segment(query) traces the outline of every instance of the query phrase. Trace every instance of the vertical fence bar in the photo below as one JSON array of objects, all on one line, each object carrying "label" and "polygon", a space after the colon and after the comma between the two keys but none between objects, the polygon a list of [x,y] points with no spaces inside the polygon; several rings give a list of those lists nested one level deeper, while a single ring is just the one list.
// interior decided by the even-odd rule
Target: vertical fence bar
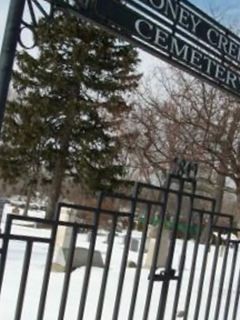
[{"label": "vertical fence bar", "polygon": [[91,240],[89,248],[88,256],[86,266],[85,274],[83,282],[82,290],[79,307],[77,319],[82,320],[84,315],[87,296],[90,277],[95,247],[96,242],[99,223],[101,211],[102,202],[103,200],[104,194],[105,193],[101,192],[98,199],[98,202],[96,210],[92,213],[94,213],[94,218],[93,225],[94,225],[91,236]]},{"label": "vertical fence bar", "polygon": [[179,274],[179,278],[177,282],[177,286],[175,294],[173,309],[172,316],[172,320],[175,320],[177,315],[177,308],[178,306],[181,289],[183,272],[184,272],[184,268],[186,257],[187,245],[190,233],[190,229],[192,220],[192,216],[194,201],[194,197],[196,189],[196,182],[194,179],[192,182],[192,193],[190,199],[190,207],[188,211],[187,222],[187,229],[185,235],[185,237],[183,243],[182,251],[180,260],[178,274]]},{"label": "vertical fence bar", "polygon": [[131,236],[134,225],[134,221],[136,206],[139,189],[139,185],[137,182],[134,187],[133,195],[132,197],[131,210],[129,219],[129,223],[125,240],[125,244],[121,262],[120,273],[118,282],[118,286],[116,294],[112,319],[117,320],[118,318],[121,300],[123,286],[125,275],[130,244]]},{"label": "vertical fence bar", "polygon": [[240,268],[238,272],[238,277],[236,291],[234,302],[234,306],[233,311],[232,320],[239,320],[237,319],[238,313],[238,309],[240,294]]},{"label": "vertical fence bar", "polygon": [[118,219],[117,212],[112,218],[112,225],[109,242],[108,241],[108,246],[106,256],[104,267],[104,271],[103,273],[101,287],[98,302],[97,310],[95,319],[97,320],[101,319],[104,302],[106,290],[107,281],[108,277],[109,270],[112,254],[113,247],[116,229],[117,223],[117,217]]},{"label": "vertical fence bar", "polygon": [[218,233],[217,242],[215,246],[215,249],[213,258],[211,274],[210,281],[209,285],[208,290],[207,302],[205,312],[205,318],[203,319],[207,320],[209,319],[209,315],[212,299],[214,285],[216,273],[216,270],[218,261],[220,242],[221,238],[221,234],[220,232]]},{"label": "vertical fence bar", "polygon": [[0,58],[0,131],[1,131],[4,115],[7,98],[11,77],[13,66],[16,50],[17,45],[19,38],[20,30],[25,3],[25,0],[11,0],[6,25],[2,46]]},{"label": "vertical fence bar", "polygon": [[166,182],[166,188],[163,192],[163,203],[160,212],[160,216],[161,220],[157,233],[154,251],[153,255],[152,264],[150,271],[148,288],[147,293],[144,310],[143,316],[143,320],[147,320],[150,308],[153,287],[154,285],[154,276],[156,269],[157,262],[162,234],[162,230],[163,230],[165,216],[168,202],[169,191],[172,179],[170,175]]},{"label": "vertical fence bar", "polygon": [[146,240],[150,217],[151,209],[151,204],[148,204],[147,207],[147,211],[145,215],[145,221],[144,228],[141,241],[138,258],[136,271],[134,280],[134,284],[132,294],[130,307],[128,316],[128,320],[132,320],[133,318],[135,309],[137,294],[139,286],[140,276],[141,274],[142,264],[144,253]]},{"label": "vertical fence bar", "polygon": [[[184,187],[185,179],[181,178],[179,182],[179,189],[177,195],[178,195],[177,204],[177,208],[176,213],[174,219],[174,227],[171,236],[169,250],[166,265],[166,275],[168,275],[171,270],[176,241],[178,224],[181,212],[182,202],[182,196]],[[168,294],[169,289],[170,279],[166,278],[167,279],[163,279],[158,310],[156,320],[160,320],[164,319],[165,313]]]},{"label": "vertical fence bar", "polygon": [[71,275],[72,268],[75,250],[75,248],[77,237],[78,228],[75,224],[72,228],[72,232],[70,240],[69,249],[68,259],[67,260],[65,274],[63,288],[60,305],[58,316],[58,320],[63,320],[64,318],[67,300],[67,298],[69,287]]},{"label": "vertical fence bar", "polygon": [[232,292],[233,286],[233,282],[236,269],[236,264],[238,251],[239,245],[238,243],[234,243],[234,250],[233,255],[231,268],[230,275],[228,290],[227,296],[225,304],[225,308],[224,315],[223,319],[227,320],[228,318],[230,306]]},{"label": "vertical fence bar", "polygon": [[22,270],[22,274],[21,279],[19,291],[17,303],[15,314],[15,320],[19,320],[21,319],[23,304],[25,293],[27,281],[27,279],[29,271],[30,261],[31,257],[32,249],[33,244],[32,241],[28,241],[26,244],[26,248],[24,257],[24,261]]},{"label": "vertical fence bar", "polygon": [[[55,243],[58,226],[58,220],[54,220],[51,225],[52,229],[51,234],[51,236],[49,240],[49,244],[47,256],[44,273],[43,280],[42,288],[40,296],[40,298],[37,315],[37,320],[41,320],[43,319],[46,301],[47,294],[50,276],[52,263],[54,253]],[[59,218],[60,214],[61,206],[58,203],[56,216]]]},{"label": "vertical fence bar", "polygon": [[3,281],[5,269],[6,263],[7,254],[9,243],[10,232],[11,232],[12,219],[10,215],[7,215],[7,216],[4,233],[3,236],[3,240],[1,256],[0,265],[0,292],[1,292]]},{"label": "vertical fence bar", "polygon": [[188,318],[189,309],[192,291],[195,274],[196,269],[196,265],[199,248],[200,239],[202,230],[203,218],[203,214],[198,212],[199,224],[198,230],[194,246],[193,253],[191,268],[188,284],[187,292],[185,300],[184,317],[184,319],[182,320],[187,320]]},{"label": "vertical fence bar", "polygon": [[195,306],[194,320],[198,320],[199,316],[199,312],[202,298],[203,285],[204,283],[206,266],[207,266],[208,255],[210,243],[211,236],[212,230],[213,219],[213,215],[212,214],[209,218],[207,233],[207,241],[205,245],[205,247],[202,265],[200,276],[198,289],[197,292],[197,300]]},{"label": "vertical fence bar", "polygon": [[215,312],[214,319],[215,320],[219,319],[221,303],[223,290],[224,283],[225,279],[227,264],[229,250],[230,240],[230,233],[228,233],[227,239],[227,243],[224,256],[222,267],[221,277],[220,280],[219,289],[216,306],[215,308]]}]

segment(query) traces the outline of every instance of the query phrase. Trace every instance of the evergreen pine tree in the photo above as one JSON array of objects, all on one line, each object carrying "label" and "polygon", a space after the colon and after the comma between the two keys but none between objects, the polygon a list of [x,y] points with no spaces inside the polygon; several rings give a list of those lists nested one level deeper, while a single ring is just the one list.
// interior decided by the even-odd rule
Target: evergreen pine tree
[{"label": "evergreen pine tree", "polygon": [[[55,205],[59,198],[64,177],[70,176],[90,190],[98,190],[104,187],[112,187],[125,172],[120,160],[121,154],[118,127],[125,114],[129,112],[131,107],[128,97],[132,90],[137,86],[140,75],[135,71],[138,60],[137,52],[130,45],[123,42],[91,25],[72,16],[66,17],[59,13],[52,24],[42,19],[39,24],[37,32],[38,52],[37,56],[32,56],[25,52],[19,53],[17,59],[17,68],[14,74],[13,84],[17,94],[17,98],[9,104],[6,115],[1,148],[0,165],[7,176],[9,171],[18,176],[31,174],[31,179],[36,178],[40,167],[44,166],[51,181],[51,186],[47,214],[47,218],[52,218]],[[12,163],[17,163],[18,170],[12,170]]]}]

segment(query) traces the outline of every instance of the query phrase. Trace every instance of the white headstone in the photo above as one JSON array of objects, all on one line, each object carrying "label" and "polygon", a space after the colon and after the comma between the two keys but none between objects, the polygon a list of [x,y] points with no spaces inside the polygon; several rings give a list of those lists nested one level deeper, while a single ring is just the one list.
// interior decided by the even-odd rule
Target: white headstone
[{"label": "white headstone", "polygon": [[135,238],[131,238],[130,246],[130,250],[136,252],[138,251],[139,247],[139,240]]},{"label": "white headstone", "polygon": [[149,248],[150,242],[151,239],[155,239],[157,237],[158,227],[150,225],[149,225],[147,233],[147,237],[145,243],[145,248],[144,252],[148,252]]},{"label": "white headstone", "polygon": [[[67,226],[59,226],[58,229],[56,239],[56,247],[58,247],[69,248],[72,231],[72,228]],[[72,213],[70,209],[66,208],[62,208],[61,210],[60,217],[61,221],[70,222],[75,222],[75,215],[73,214]]]},{"label": "white headstone", "polygon": [[86,241],[89,242],[91,241],[92,233],[93,232],[89,231],[86,236]]},{"label": "white headstone", "polygon": [[[156,267],[159,268],[164,268],[166,264],[166,260],[168,255],[169,245],[169,231],[165,229],[163,229],[162,234],[159,252],[158,255],[157,263]],[[147,254],[144,267],[146,268],[150,268],[152,265],[154,252],[156,243],[156,239],[154,238],[150,238],[149,241]]]},{"label": "white headstone", "polygon": [[[53,264],[53,270],[63,271],[64,272],[66,268],[67,261],[69,253],[69,249],[68,248],[64,248],[58,247],[56,251],[55,252]],[[73,260],[72,269],[73,270],[79,267],[88,265],[87,264],[89,251],[87,248],[77,247],[76,247],[74,251],[74,256]],[[90,265],[102,268],[104,267],[104,265],[101,253],[99,251],[95,251],[93,257],[92,264]]]},{"label": "white headstone", "polygon": [[[65,271],[70,249],[70,244],[72,233],[72,228],[68,226],[59,226],[57,233],[55,249],[52,269],[56,271],[60,271],[64,272]],[[87,263],[89,249],[80,247],[75,247],[74,252],[74,257],[72,266],[72,270],[78,267],[85,266]],[[66,208],[62,208],[60,216],[61,221],[72,222],[76,222],[76,215],[70,210]],[[100,251],[95,251],[94,253],[92,265],[99,267],[103,267],[103,260]],[[89,235],[90,238],[90,232]]]}]

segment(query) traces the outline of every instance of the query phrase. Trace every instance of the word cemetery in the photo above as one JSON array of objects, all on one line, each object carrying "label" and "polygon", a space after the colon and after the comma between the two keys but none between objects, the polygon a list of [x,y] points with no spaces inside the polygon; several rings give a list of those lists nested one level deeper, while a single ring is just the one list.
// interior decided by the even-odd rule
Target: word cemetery
[{"label": "word cemetery", "polygon": [[214,80],[218,81],[222,83],[226,86],[234,90],[240,91],[240,74],[224,66],[209,56],[191,46],[181,39],[173,35],[169,32],[147,21],[142,19],[138,19],[135,23],[135,28],[137,33],[143,40],[147,40],[155,46],[159,47],[163,51],[172,55],[172,57],[176,59],[184,64],[186,63],[195,70],[199,70],[202,74],[203,73],[207,76],[214,78]]},{"label": "word cemetery", "polygon": [[240,97],[240,40],[237,36],[196,7],[187,0],[97,0],[93,2],[89,1],[83,6],[78,9],[78,13],[84,17],[89,19],[148,52],[177,67],[213,85],[231,93],[235,96]]}]

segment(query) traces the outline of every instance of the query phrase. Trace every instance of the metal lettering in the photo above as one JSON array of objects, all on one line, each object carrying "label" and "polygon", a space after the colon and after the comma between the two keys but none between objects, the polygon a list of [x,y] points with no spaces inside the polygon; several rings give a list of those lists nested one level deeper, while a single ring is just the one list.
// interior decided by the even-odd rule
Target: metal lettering
[{"label": "metal lettering", "polygon": [[147,40],[149,40],[153,37],[150,35],[146,35],[143,31],[143,29],[153,30],[153,26],[147,21],[142,19],[140,19],[135,22],[135,27],[138,33],[142,37]]},{"label": "metal lettering", "polygon": [[170,51],[173,55],[177,57],[181,57],[183,60],[187,62],[189,47],[189,46],[185,44],[181,47],[183,48],[179,48],[179,44],[178,40],[174,37],[172,39]]},{"label": "metal lettering", "polygon": [[235,89],[237,89],[237,84],[236,86],[237,79],[238,81],[237,75],[230,71],[228,71],[227,74],[226,83],[229,85],[233,85],[231,86]]},{"label": "metal lettering", "polygon": [[226,80],[226,68],[219,64],[216,65],[215,77],[219,80],[223,82],[227,81]]},{"label": "metal lettering", "polygon": [[123,0],[119,1],[111,0],[96,0],[96,16],[99,24],[103,23],[108,28],[114,31],[145,50],[172,64],[177,66],[193,75],[198,77],[224,89],[240,97],[240,41],[231,31],[227,32],[218,22],[215,26],[213,19],[207,16],[187,1],[167,0]]},{"label": "metal lettering", "polygon": [[163,9],[165,4],[165,1],[163,0],[158,1],[154,0],[149,0],[150,5],[154,8],[157,9]]},{"label": "metal lettering", "polygon": [[175,2],[171,0],[162,0],[158,1],[154,0],[149,0],[149,2],[152,7],[153,8],[158,10],[168,17],[171,17],[171,19],[175,20],[177,19],[177,15],[178,13],[179,7],[176,2]]},{"label": "metal lettering", "polygon": [[202,62],[203,54],[198,51],[194,49],[193,49],[191,53],[191,57],[190,62],[192,66],[193,64],[193,66],[198,68],[199,69],[203,68],[202,67]]},{"label": "metal lettering", "polygon": [[228,53],[228,46],[229,42],[228,38],[221,34],[220,34],[219,38],[219,42],[218,47],[221,51],[222,49],[224,53]]},{"label": "metal lettering", "polygon": [[191,13],[192,27],[192,31],[193,33],[197,33],[197,27],[201,24],[202,20],[198,17],[192,14]]},{"label": "metal lettering", "polygon": [[155,44],[164,49],[168,49],[168,46],[167,41],[169,37],[169,34],[161,29],[159,28],[157,28],[156,31],[154,43]]},{"label": "metal lettering", "polygon": [[180,8],[179,17],[179,21],[178,21],[180,25],[184,26],[184,27],[189,29],[190,21],[192,21],[188,18],[190,18],[190,13],[183,8]]},{"label": "metal lettering", "polygon": [[218,46],[219,38],[219,33],[215,30],[216,29],[210,28],[207,33],[207,36],[208,40],[210,43],[211,44],[216,47]]},{"label": "metal lettering", "polygon": [[211,71],[212,67],[216,66],[216,62],[215,62],[210,58],[206,56],[205,59],[207,63],[206,73],[211,76],[212,75]]},{"label": "metal lettering", "polygon": [[[150,18],[152,23],[154,20],[158,21],[158,17],[160,16],[168,19],[167,27],[171,28],[172,24],[181,28],[179,32],[183,38],[185,38],[189,41],[204,47],[204,50],[211,51],[210,54],[215,54],[219,57],[222,58],[232,65],[234,64],[232,60],[238,63],[240,62],[240,40],[230,31],[216,22],[215,26],[214,20],[206,15],[193,5],[187,1],[167,0],[122,0],[124,4],[130,4],[132,8],[136,6],[136,10],[143,10],[143,13],[146,19]],[[193,33],[196,37],[194,40],[192,37]],[[164,22],[160,21],[163,25]],[[170,27],[168,23],[171,23]]]},{"label": "metal lettering", "polygon": [[229,53],[228,51],[229,55],[233,58],[237,58],[236,59],[238,58],[238,53],[239,55],[240,50],[239,46],[235,43],[231,41],[229,44]]}]

